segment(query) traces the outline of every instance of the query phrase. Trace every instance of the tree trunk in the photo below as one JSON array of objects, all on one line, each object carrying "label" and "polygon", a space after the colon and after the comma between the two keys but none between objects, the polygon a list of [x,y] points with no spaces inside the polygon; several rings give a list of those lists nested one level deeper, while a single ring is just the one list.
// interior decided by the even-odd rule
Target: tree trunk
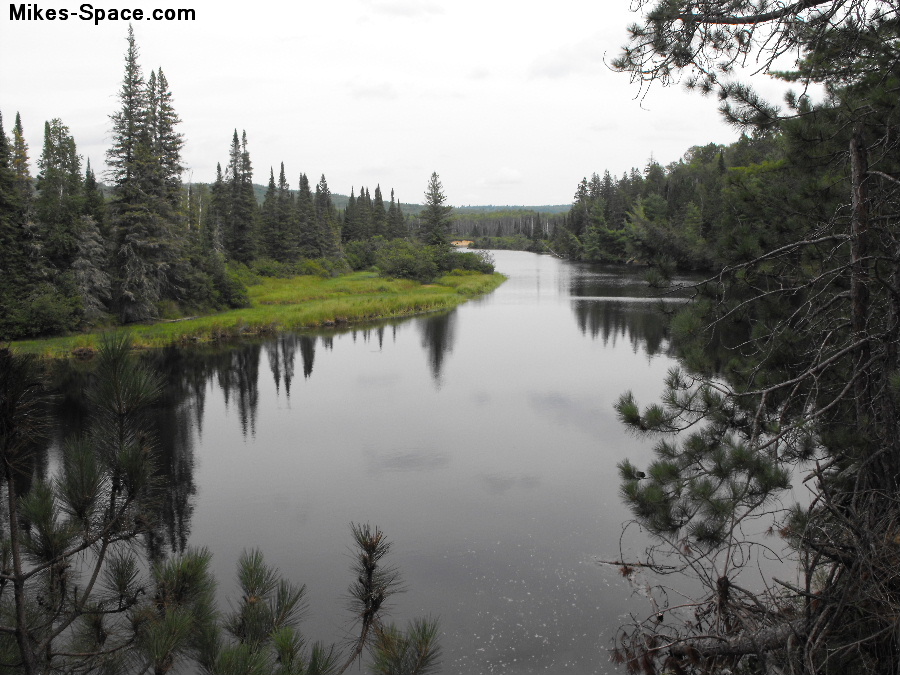
[{"label": "tree trunk", "polygon": [[783,649],[787,646],[788,641],[795,635],[801,635],[805,625],[805,618],[796,620],[763,629],[755,633],[718,638],[708,637],[684,640],[671,648],[671,654],[676,657],[687,658],[698,658],[733,656],[738,656],[770,652]]}]

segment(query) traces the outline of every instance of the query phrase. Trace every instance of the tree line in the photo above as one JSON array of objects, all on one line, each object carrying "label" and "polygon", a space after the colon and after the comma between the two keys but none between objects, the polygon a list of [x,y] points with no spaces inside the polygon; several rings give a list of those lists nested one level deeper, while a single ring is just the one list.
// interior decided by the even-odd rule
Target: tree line
[{"label": "tree line", "polygon": [[642,170],[635,168],[616,179],[608,170],[581,180],[576,189],[572,208],[546,231],[547,244],[552,251],[567,258],[592,262],[628,262],[665,266],[675,270],[713,271],[727,259],[727,252],[717,253],[720,248],[726,248],[742,215],[741,204],[751,198],[746,192],[752,188],[749,176],[768,163],[769,168],[802,174],[806,167],[786,163],[786,140],[777,132],[756,130],[741,135],[738,141],[726,145],[713,143],[689,148],[682,158],[665,166],[651,159]]},{"label": "tree line", "polygon": [[[69,128],[58,117],[46,123],[37,176],[31,177],[29,150],[18,113],[9,139],[0,116],[0,339],[7,340],[64,333],[99,326],[129,323],[247,305],[246,281],[256,274],[337,274],[412,254],[431,259],[426,274],[394,265],[393,274],[408,273],[425,280],[458,267],[492,270],[492,266],[452,255],[447,240],[449,215],[441,210],[438,223],[406,216],[392,190],[387,204],[379,187],[353,189],[343,212],[336,209],[324,174],[315,185],[301,172],[297,190],[291,190],[283,162],[277,180],[272,169],[264,196],[258,200],[246,132],[234,131],[224,169],[219,162],[212,184],[182,183],[184,141],[169,84],[161,67],[144,77],[133,32],[130,28],[118,109],[111,117],[112,143],[105,156],[109,169],[102,186],[89,163],[84,166]],[[424,248],[423,237],[434,247],[437,240],[427,235],[436,225],[443,235],[437,250]]]}]

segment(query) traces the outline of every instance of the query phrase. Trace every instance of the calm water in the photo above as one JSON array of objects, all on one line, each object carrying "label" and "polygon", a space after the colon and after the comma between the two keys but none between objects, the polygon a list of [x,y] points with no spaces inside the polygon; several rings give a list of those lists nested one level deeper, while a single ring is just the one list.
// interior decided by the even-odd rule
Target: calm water
[{"label": "calm water", "polygon": [[[643,463],[650,450],[618,424],[612,404],[629,388],[644,402],[656,399],[672,360],[662,320],[636,270],[575,265],[546,256],[496,251],[497,268],[510,279],[494,293],[450,312],[349,331],[292,336],[216,351],[168,350],[148,357],[170,374],[168,401],[157,413],[171,496],[165,510],[169,548],[204,545],[212,549],[223,598],[233,591],[234,564],[243,549],[256,546],[288,577],[308,585],[310,605],[305,631],[310,639],[341,640],[348,626],[343,597],[349,582],[349,522],[377,523],[394,542],[394,561],[402,570],[408,591],[396,597],[391,615],[401,625],[415,615],[439,616],[443,632],[443,673],[615,673],[606,653],[622,615],[649,611],[615,569],[595,564],[595,558],[618,558],[622,522],[628,517],[618,498],[617,462],[628,457]],[[63,430],[78,426],[81,413],[77,394],[60,404]]]}]

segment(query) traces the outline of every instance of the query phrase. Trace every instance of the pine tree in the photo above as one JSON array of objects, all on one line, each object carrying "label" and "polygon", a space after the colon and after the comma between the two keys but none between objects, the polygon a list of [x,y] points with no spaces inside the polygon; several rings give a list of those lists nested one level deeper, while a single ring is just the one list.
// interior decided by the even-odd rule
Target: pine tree
[{"label": "pine tree", "polygon": [[404,238],[408,236],[408,230],[404,214],[402,212],[399,202],[395,202],[394,190],[392,188],[390,206],[388,212],[387,235],[388,239]]},{"label": "pine tree", "polygon": [[217,163],[216,180],[211,187],[210,202],[208,210],[202,220],[203,226],[203,239],[204,246],[208,251],[222,253],[224,249],[225,234],[228,220],[229,201],[228,196],[228,187],[224,180],[221,164]]},{"label": "pine tree", "polygon": [[30,173],[28,147],[24,135],[20,114],[17,111],[13,134],[12,160],[11,165],[16,177],[16,188],[19,194],[19,199],[25,209],[26,217],[30,211],[34,193],[34,187]]},{"label": "pine tree", "polygon": [[358,240],[361,238],[358,233],[359,230],[358,225],[357,200],[355,196],[355,189],[352,185],[347,205],[345,208],[343,216],[343,223],[341,231],[342,242],[346,243],[350,241]]},{"label": "pine tree", "polygon": [[[697,573],[704,589],[689,620],[666,611],[620,632],[617,656],[635,668],[708,673],[751,670],[803,673],[894,673],[900,661],[891,613],[900,603],[893,534],[900,510],[895,494],[900,490],[900,401],[892,374],[900,371],[900,269],[895,221],[900,203],[896,102],[897,24],[892,3],[827,1],[774,6],[716,0],[708,3],[659,2],[631,32],[631,40],[616,65],[644,83],[688,76],[688,85],[719,94],[725,119],[763,136],[778,128],[783,153],[777,161],[727,172],[731,233],[723,231],[718,252],[725,263],[674,323],[690,372],[671,372],[662,403],[641,409],[630,394],[621,398],[617,409],[626,425],[646,433],[688,432],[655,445],[656,458],[643,473],[630,463],[621,464],[622,493],[637,518],[680,563]],[[799,584],[776,580],[777,592],[755,592],[740,578],[761,542],[745,535],[752,521],[765,518],[786,540],[798,565]],[[803,88],[820,83],[828,94],[818,103],[803,94],[789,93],[782,109],[732,75],[734,62],[749,60]],[[722,174],[722,149],[706,147],[686,156],[691,170],[713,187]],[[810,497],[782,511],[776,504],[804,476]],[[784,55],[798,54],[793,70],[785,71]],[[703,229],[714,224],[701,203]],[[721,344],[721,354],[703,354],[710,344]]]},{"label": "pine tree", "polygon": [[270,166],[270,176],[260,213],[259,224],[259,237],[260,249],[263,255],[274,260],[277,256],[281,240],[277,218],[277,206],[278,194],[273,170]]},{"label": "pine tree", "polygon": [[323,174],[317,184],[314,197],[315,217],[314,231],[315,235],[315,249],[318,257],[335,258],[340,255],[339,233],[336,210],[332,201],[329,187]]},{"label": "pine tree", "polygon": [[35,213],[44,246],[44,253],[50,265],[58,272],[69,271],[77,249],[77,223],[84,209],[84,204],[81,193],[82,181],[80,158],[77,154],[74,140],[66,126],[57,118],[45,124],[43,151],[38,162],[40,170],[37,180],[37,196],[35,200]]},{"label": "pine tree", "polygon": [[181,151],[184,144],[183,135],[175,130],[181,121],[174,109],[168,82],[160,67],[156,79],[156,106],[152,136],[154,155],[159,165],[160,176],[162,183],[163,197],[174,209],[180,204],[182,188],[181,177],[184,170],[181,158]]},{"label": "pine tree", "polygon": [[298,246],[300,254],[305,257],[312,258],[321,255],[318,243],[315,204],[309,181],[306,175],[301,173],[299,180],[299,186],[296,204],[296,213],[298,237]]},{"label": "pine tree", "polygon": [[85,173],[81,193],[82,191],[83,204],[82,215],[90,216],[99,228],[101,233],[106,233],[106,225],[107,213],[106,202],[101,188],[96,179],[95,174],[91,167],[89,158],[86,163]]},{"label": "pine tree", "polygon": [[[132,181],[138,165],[139,146],[148,142],[147,131],[148,95],[138,59],[139,54],[131,25],[129,27],[127,40],[128,44],[125,59],[125,73],[119,96],[121,108],[111,116],[113,139],[112,147],[107,151],[107,163],[110,168],[110,176],[114,185],[120,190],[136,191],[137,185]],[[131,194],[121,196],[128,199],[133,199]]]},{"label": "pine tree", "polygon": [[229,163],[226,169],[225,181],[228,186],[228,203],[225,233],[225,246],[230,256],[236,260],[246,263],[254,259],[257,252],[257,220],[258,208],[253,189],[252,178],[252,167],[247,146],[247,138],[245,130],[240,140],[235,128],[229,155]]},{"label": "pine tree", "polygon": [[437,173],[435,172],[431,175],[425,195],[425,206],[420,216],[421,220],[420,233],[421,238],[426,244],[449,249],[449,241],[448,234],[452,207],[445,205],[446,197],[443,192],[443,187]]},{"label": "pine tree", "polygon": [[175,207],[165,189],[164,173],[154,139],[159,134],[160,98],[159,82],[154,74],[149,88],[144,82],[138,62],[138,51],[133,32],[129,26],[123,83],[119,95],[121,109],[111,116],[113,124],[113,143],[106,156],[114,186],[114,199],[111,205],[111,220],[115,249],[115,302],[121,321],[126,322],[145,320],[157,315],[159,302],[165,297],[177,297],[182,244],[174,227]]},{"label": "pine tree", "polygon": [[385,236],[387,233],[387,215],[384,204],[382,193],[380,187],[380,183],[376,187],[371,212],[371,236]]},{"label": "pine tree", "polygon": [[25,235],[25,210],[15,168],[13,164],[13,158],[2,123],[2,113],[0,113],[0,311],[0,339],[7,340],[21,335],[20,316],[23,295],[27,293],[31,285],[31,279]]},{"label": "pine tree", "polygon": [[293,195],[286,177],[284,163],[281,162],[277,193],[276,216],[279,232],[279,246],[275,258],[281,262],[295,262],[298,256],[297,226]]}]

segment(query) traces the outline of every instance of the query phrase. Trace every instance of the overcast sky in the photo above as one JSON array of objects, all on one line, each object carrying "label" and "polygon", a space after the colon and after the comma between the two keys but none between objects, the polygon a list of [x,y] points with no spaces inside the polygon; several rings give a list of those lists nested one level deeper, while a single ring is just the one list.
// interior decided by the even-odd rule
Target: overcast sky
[{"label": "overcast sky", "polygon": [[[736,132],[719,120],[715,101],[677,88],[655,88],[641,101],[637,85],[606,67],[625,41],[626,27],[636,19],[627,0],[557,0],[553,3],[501,0],[321,0],[317,2],[238,2],[97,0],[94,8],[194,8],[194,22],[137,21],[134,28],[144,75],[161,66],[168,79],[185,138],[185,180],[212,182],[217,162],[226,163],[233,129],[246,130],[255,182],[266,184],[270,167],[283,162],[293,188],[304,171],[314,184],[323,173],[333,192],[348,194],[352,185],[381,186],[387,199],[392,187],[403,202],[420,202],[432,170],[440,174],[450,204],[569,204],[581,177],[608,169],[617,174],[646,164],[651,155],[663,165],[676,160],[692,145],[736,140]],[[126,47],[126,21],[12,21],[6,3],[0,25],[0,109],[7,134],[20,111],[33,162],[40,154],[44,121],[58,116],[69,126],[81,154],[100,169],[110,142],[109,115],[117,109]],[[80,0],[54,0],[38,7],[78,10]]]}]

